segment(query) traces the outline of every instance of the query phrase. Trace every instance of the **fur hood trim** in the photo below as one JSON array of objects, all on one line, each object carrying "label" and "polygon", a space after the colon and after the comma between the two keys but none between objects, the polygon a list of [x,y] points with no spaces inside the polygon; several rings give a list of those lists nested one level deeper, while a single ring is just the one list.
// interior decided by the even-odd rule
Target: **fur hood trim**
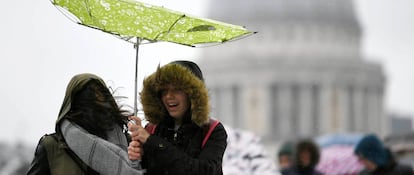
[{"label": "fur hood trim", "polygon": [[169,85],[173,85],[178,89],[183,91],[188,96],[191,106],[190,108],[191,112],[191,120],[200,127],[209,123],[209,116],[210,108],[208,95],[208,91],[203,81],[194,75],[190,70],[183,66],[176,64],[168,64],[162,67],[158,67],[157,71],[144,79],[143,85],[143,89],[140,94],[141,101],[145,115],[145,117],[150,123],[157,124],[164,120],[169,115],[162,103],[161,98],[161,91]]}]

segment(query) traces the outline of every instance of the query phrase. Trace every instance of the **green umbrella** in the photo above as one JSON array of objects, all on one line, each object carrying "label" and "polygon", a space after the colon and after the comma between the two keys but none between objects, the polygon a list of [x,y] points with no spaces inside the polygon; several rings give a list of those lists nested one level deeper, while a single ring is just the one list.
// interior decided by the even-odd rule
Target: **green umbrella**
[{"label": "green umbrella", "polygon": [[134,101],[134,113],[136,116],[137,108],[137,93],[138,53],[139,45],[143,43],[148,43],[160,41],[170,42],[194,47],[199,45],[208,44],[220,43],[244,37],[254,33],[247,30],[243,27],[217,21],[189,16],[180,12],[131,0],[51,0],[53,4],[64,12],[79,24],[100,30],[117,36],[122,39],[135,44],[136,48],[135,96]]}]

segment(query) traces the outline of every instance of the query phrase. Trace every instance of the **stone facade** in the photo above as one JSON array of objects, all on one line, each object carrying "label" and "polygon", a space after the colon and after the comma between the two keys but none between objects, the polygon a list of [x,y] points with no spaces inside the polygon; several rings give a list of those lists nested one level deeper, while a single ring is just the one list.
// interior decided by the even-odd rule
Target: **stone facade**
[{"label": "stone facade", "polygon": [[210,0],[209,14],[212,19],[248,26],[249,29],[258,31],[258,34],[249,37],[242,40],[208,48],[203,48],[200,61],[212,99],[212,116],[233,127],[251,130],[262,136],[266,140],[270,141],[332,133],[351,132],[363,133],[374,132],[380,135],[385,135],[388,131],[388,123],[384,111],[383,103],[385,79],[381,65],[365,61],[362,57],[360,52],[361,28],[355,16],[352,1],[332,0],[312,0],[308,1],[294,0],[259,0],[255,1],[239,0]]}]

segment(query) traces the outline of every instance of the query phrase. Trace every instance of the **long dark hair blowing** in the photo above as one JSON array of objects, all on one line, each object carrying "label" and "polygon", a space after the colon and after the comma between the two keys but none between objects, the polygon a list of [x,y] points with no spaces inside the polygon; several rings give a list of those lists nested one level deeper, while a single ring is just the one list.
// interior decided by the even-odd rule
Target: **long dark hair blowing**
[{"label": "long dark hair blowing", "polygon": [[96,80],[90,80],[80,91],[76,93],[72,99],[72,106],[70,111],[67,117],[70,121],[75,123],[80,126],[86,130],[90,133],[100,137],[104,139],[107,139],[106,131],[113,129],[114,124],[123,127],[126,125],[129,114],[125,111],[121,110],[115,101],[114,97],[113,97],[108,88],[103,85]]}]

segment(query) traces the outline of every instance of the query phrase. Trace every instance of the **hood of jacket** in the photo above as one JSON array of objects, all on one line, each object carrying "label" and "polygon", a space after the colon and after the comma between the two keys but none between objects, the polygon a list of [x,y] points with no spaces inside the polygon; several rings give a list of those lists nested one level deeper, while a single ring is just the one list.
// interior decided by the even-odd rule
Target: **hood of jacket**
[{"label": "hood of jacket", "polygon": [[65,118],[72,107],[72,101],[75,95],[78,92],[83,89],[86,84],[92,80],[98,80],[96,81],[100,83],[105,87],[107,86],[106,85],[104,81],[99,77],[93,74],[87,73],[82,73],[84,74],[79,74],[74,76],[70,81],[67,86],[65,96],[56,122],[56,126],[55,130],[57,133],[61,133],[60,132],[59,126],[60,124],[64,117]]},{"label": "hood of jacket", "polygon": [[388,161],[391,157],[390,153],[377,136],[373,134],[369,134],[362,138],[358,144],[356,146],[354,152],[358,155],[363,157],[373,162],[378,166],[386,166],[386,165]]},{"label": "hood of jacket", "polygon": [[157,124],[159,123],[169,116],[168,112],[165,108],[161,100],[161,91],[169,85],[173,85],[178,89],[183,91],[188,96],[190,103],[191,120],[199,126],[202,126],[209,123],[209,116],[210,108],[208,96],[208,91],[203,81],[196,76],[187,68],[178,64],[171,63],[161,67],[158,67],[156,72],[144,79],[143,85],[143,89],[140,94],[141,101],[145,115],[145,117],[150,123]]}]

